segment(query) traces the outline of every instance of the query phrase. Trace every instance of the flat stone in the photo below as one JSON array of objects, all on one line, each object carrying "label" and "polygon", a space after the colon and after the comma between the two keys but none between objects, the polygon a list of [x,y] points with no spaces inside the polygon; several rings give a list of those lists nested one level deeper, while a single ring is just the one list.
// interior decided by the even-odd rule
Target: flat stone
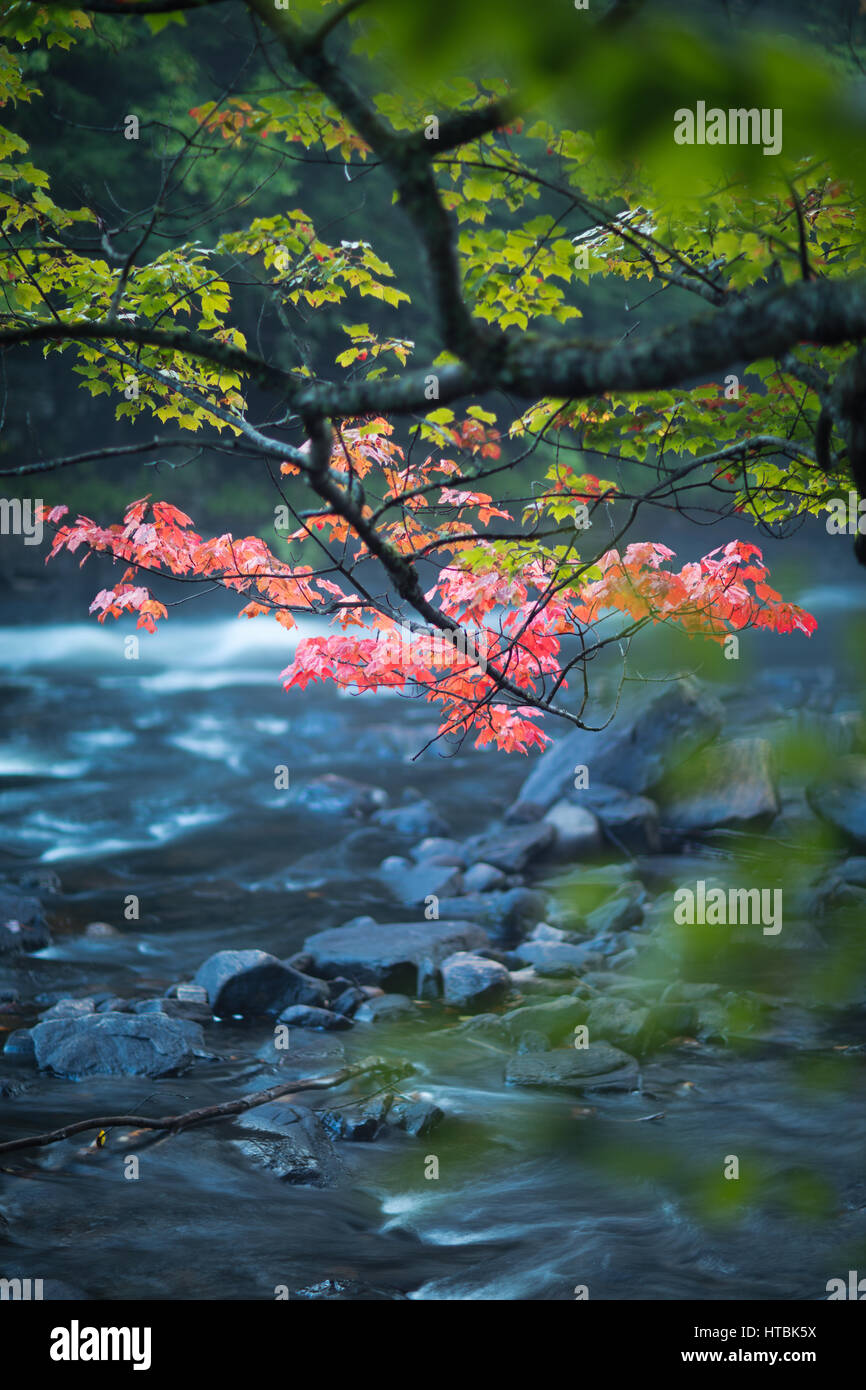
[{"label": "flat stone", "polygon": [[607,1042],[596,1042],[583,1049],[575,1048],[524,1052],[511,1057],[506,1066],[505,1077],[506,1083],[526,1087],[539,1087],[581,1092],[587,1089],[631,1089],[638,1076],[638,1067],[632,1057]]},{"label": "flat stone", "polygon": [[95,999],[87,997],[78,999],[68,998],[60,1000],[48,1009],[41,1017],[40,1021],[44,1022],[62,1018],[72,1018],[86,1016],[95,1012]]},{"label": "flat stone", "polygon": [[390,924],[352,925],[329,929],[315,934],[304,943],[304,949],[313,959],[313,969],[325,977],[343,975],[362,983],[380,984],[396,992],[415,989],[419,964],[429,959],[436,965],[457,951],[474,949],[488,944],[486,933],[472,922],[461,920],[439,920]]},{"label": "flat stone", "polygon": [[454,865],[461,868],[465,867],[466,859],[462,844],[454,839],[438,836],[431,836],[423,839],[410,850],[410,854],[413,860],[418,863],[434,863]]},{"label": "flat stone", "polygon": [[621,998],[599,998],[590,1004],[587,1020],[589,1036],[592,1041],[603,1039],[631,1054],[640,1053],[646,1038],[646,1026],[650,1010],[646,1007],[632,1005],[628,1000]]},{"label": "flat stone", "polygon": [[593,943],[583,943],[540,941],[527,941],[514,949],[514,954],[522,963],[532,965],[539,974],[550,976],[576,974],[585,969],[598,954],[598,947]]},{"label": "flat stone", "polygon": [[430,897],[455,897],[461,894],[463,883],[460,870],[454,866],[427,863],[411,864],[405,860],[388,859],[380,868],[380,875],[391,893],[406,906],[424,906]]},{"label": "flat stone", "polygon": [[136,1014],[163,1013],[170,1017],[190,1020],[199,1023],[211,1023],[212,1017],[210,1007],[205,1003],[168,997],[157,997],[136,1002],[130,1011]]},{"label": "flat stone", "polygon": [[518,1039],[527,1032],[540,1033],[553,1045],[573,1033],[575,1026],[585,1022],[587,1011],[586,1002],[571,995],[566,995],[538,1004],[529,1004],[512,1010],[502,1015],[499,1020],[505,1033],[512,1039]]},{"label": "flat stone", "polygon": [[507,825],[471,839],[464,846],[468,860],[488,863],[508,873],[520,873],[552,845],[556,837],[556,831],[552,824],[543,821],[525,825]]},{"label": "flat stone", "polygon": [[432,802],[424,798],[401,805],[374,812],[372,819],[373,823],[401,835],[417,839],[421,838],[447,835],[448,826]]},{"label": "flat stone", "polygon": [[162,1014],[137,1015],[107,1013],[75,1018],[57,1019],[41,1023],[31,1029],[37,1064],[42,1069],[72,1080],[99,1075],[134,1075],[157,1077],[176,1073],[187,1068],[197,1055],[205,1055],[203,1034],[199,1025]]},{"label": "flat stone", "polygon": [[340,1014],[326,1009],[301,1005],[291,1005],[280,1013],[278,1022],[298,1027],[328,1031],[343,1030],[353,1027],[352,1019]]}]

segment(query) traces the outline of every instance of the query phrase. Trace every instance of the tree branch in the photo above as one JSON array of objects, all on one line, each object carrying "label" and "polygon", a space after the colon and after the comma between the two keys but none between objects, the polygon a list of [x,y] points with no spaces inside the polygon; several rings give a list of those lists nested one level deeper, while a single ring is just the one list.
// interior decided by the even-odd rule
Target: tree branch
[{"label": "tree branch", "polygon": [[109,1115],[73,1122],[56,1130],[0,1143],[0,1154],[51,1145],[82,1132],[120,1127],[166,1131],[174,1134],[192,1126],[243,1113],[284,1095],[336,1087],[353,1078],[380,1070],[407,1076],[406,1068],[396,1068],[381,1058],[370,1056],[357,1063],[349,1065],[332,1074],[321,1077],[281,1083],[264,1091],[232,1101],[159,1118],[131,1115]]}]

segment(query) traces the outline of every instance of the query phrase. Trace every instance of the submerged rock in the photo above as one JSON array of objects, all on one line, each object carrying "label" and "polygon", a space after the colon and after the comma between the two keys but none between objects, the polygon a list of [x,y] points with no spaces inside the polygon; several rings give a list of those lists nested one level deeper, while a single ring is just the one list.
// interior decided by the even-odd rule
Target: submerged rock
[{"label": "submerged rock", "polygon": [[406,1301],[407,1295],[395,1289],[384,1289],[353,1280],[338,1279],[328,1279],[317,1284],[300,1289],[292,1293],[292,1299],[298,1299],[328,1301]]},{"label": "submerged rock", "polygon": [[375,1023],[401,1021],[418,1017],[420,1012],[414,1001],[405,994],[385,993],[364,1001],[356,1011],[355,1018],[361,1022]]},{"label": "submerged rock", "polygon": [[313,960],[313,969],[323,976],[345,975],[361,983],[379,984],[396,992],[413,989],[417,981],[418,966],[429,959],[436,965],[456,951],[473,949],[487,944],[486,933],[479,927],[463,919],[383,924],[375,923],[343,926],[319,932],[307,939],[303,947]]},{"label": "submerged rock", "polygon": [[643,883],[633,881],[625,884],[611,897],[596,908],[586,914],[584,919],[586,928],[593,936],[605,936],[610,933],[623,931],[640,924],[644,917],[643,905],[648,897]]},{"label": "submerged rock", "polygon": [[258,1059],[279,1067],[281,1079],[307,1077],[328,1074],[338,1071],[345,1064],[345,1047],[338,1034],[330,1031],[303,1028],[296,1025],[290,1028],[277,1024],[272,1035],[254,1054]]},{"label": "submerged rock", "polygon": [[300,1027],[329,1031],[349,1029],[353,1026],[352,1019],[327,1009],[301,1005],[291,1005],[280,1013],[278,1022]]},{"label": "submerged rock", "polygon": [[237,1118],[236,1123],[241,1130],[252,1131],[255,1136],[233,1141],[242,1154],[254,1164],[288,1183],[321,1187],[336,1182],[339,1176],[339,1165],[333,1154],[329,1139],[312,1112],[293,1105],[281,1098],[250,1110]]},{"label": "submerged rock", "polygon": [[404,1131],[414,1137],[421,1137],[426,1135],[439,1125],[445,1117],[443,1111],[432,1102],[425,1099],[408,1099],[396,1103],[391,1106],[388,1113],[388,1123]]},{"label": "submerged rock", "polygon": [[41,950],[51,944],[51,935],[43,916],[42,905],[38,899],[0,886],[0,955]]},{"label": "submerged rock", "polygon": [[506,1066],[505,1077],[506,1083],[526,1087],[542,1087],[580,1092],[589,1089],[631,1089],[638,1077],[638,1068],[633,1058],[606,1042],[596,1042],[583,1049],[574,1048],[524,1052],[511,1057]]},{"label": "submerged rock", "polygon": [[419,799],[395,807],[376,811],[371,818],[375,824],[405,836],[417,839],[447,835],[448,826],[432,802],[425,799]]},{"label": "submerged rock", "polygon": [[516,1042],[528,1034],[541,1035],[551,1047],[573,1033],[575,1027],[585,1021],[587,1010],[586,1002],[568,994],[537,1004],[526,1004],[501,1015],[489,1014],[479,1016],[460,1025],[466,1031],[488,1033]]},{"label": "submerged rock", "polygon": [[196,973],[194,983],[204,988],[214,1015],[221,1018],[276,1014],[282,1009],[294,1004],[316,1007],[327,1001],[328,993],[326,987],[266,952],[254,948],[238,951],[226,950],[218,952],[206,960]]},{"label": "submerged rock", "polygon": [[39,1024],[31,1030],[36,1059],[39,1068],[71,1080],[100,1075],[136,1075],[156,1077],[172,1074],[187,1068],[197,1055],[205,1055],[204,1035],[199,1025],[162,1014],[134,1015],[107,1013],[75,1018],[56,1019]]},{"label": "submerged rock", "polygon": [[35,1061],[35,1047],[33,1039],[33,1033],[31,1029],[18,1029],[7,1035],[2,1054],[4,1058],[28,1061]]},{"label": "submerged rock", "polygon": [[290,799],[292,805],[317,814],[358,819],[369,817],[378,809],[386,806],[388,799],[387,793],[382,788],[357,782],[336,774],[327,774],[313,780],[301,787],[291,790]]}]

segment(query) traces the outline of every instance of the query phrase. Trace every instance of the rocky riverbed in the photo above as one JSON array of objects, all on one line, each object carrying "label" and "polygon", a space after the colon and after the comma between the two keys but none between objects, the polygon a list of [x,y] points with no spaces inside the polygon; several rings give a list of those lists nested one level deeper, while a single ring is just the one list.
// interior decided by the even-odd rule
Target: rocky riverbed
[{"label": "rocky riverbed", "polygon": [[268,667],[222,661],[118,673],[116,653],[93,647],[55,682],[59,654],[49,648],[8,675],[2,694],[11,738],[2,769],[6,808],[0,827],[0,1106],[3,1138],[17,1138],[93,1114],[173,1114],[336,1070],[375,1053],[382,1066],[330,1091],[290,1093],[235,1118],[172,1136],[134,1136],[121,1127],[6,1156],[0,1179],[0,1275],[44,1278],[47,1296],[236,1298],[571,1298],[585,1286],[591,1297],[822,1298],[828,1279],[866,1262],[863,1088],[866,1071],[866,741],[856,699],[821,667],[779,671],[717,690],[690,678],[638,687],[605,731],[564,733],[533,762],[436,747],[414,760],[431,735],[431,709],[414,701],[314,698],[288,706]]}]

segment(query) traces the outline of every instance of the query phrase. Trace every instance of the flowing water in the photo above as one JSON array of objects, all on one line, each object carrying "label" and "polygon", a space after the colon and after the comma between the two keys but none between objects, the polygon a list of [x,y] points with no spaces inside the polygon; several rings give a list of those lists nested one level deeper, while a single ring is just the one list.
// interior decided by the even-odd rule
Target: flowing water
[{"label": "flowing water", "polygon": [[[100,1150],[89,1135],[7,1158],[0,1171],[0,1274],[44,1279],[89,1298],[260,1299],[334,1280],[419,1299],[571,1299],[584,1284],[593,1298],[823,1298],[827,1280],[866,1265],[862,1022],[844,1034],[789,1022],[784,1040],[748,1046],[670,1046],[644,1065],[640,1090],[584,1099],[505,1087],[506,1049],[465,1032],[433,1005],[411,1024],[367,1025],[322,1037],[299,1062],[298,1073],[316,1073],[370,1053],[409,1057],[417,1067],[409,1086],[436,1100],[448,1118],[431,1136],[338,1144],[332,1185],[283,1183],[238,1143],[252,1133],[228,1122],[147,1143],[140,1151],[140,1177],[129,1181],[116,1135]],[[513,799],[526,771],[526,760],[463,749],[446,758],[436,749],[412,760],[436,728],[429,705],[395,698],[354,698],[311,687],[304,696],[284,694],[275,677],[287,659],[284,633],[233,622],[177,623],[125,661],[120,633],[87,625],[6,629],[2,694],[5,740],[0,759],[0,868],[36,866],[55,872],[62,887],[50,901],[55,944],[16,963],[0,963],[0,985],[18,990],[18,1013],[0,1018],[5,1030],[29,1025],[58,997],[101,991],[132,998],[161,994],[218,949],[255,946],[286,958],[313,932],[365,913],[389,922],[413,915],[395,903],[375,871],[382,857],[401,850],[385,831],[309,814],[274,786],[274,768],[287,765],[293,784],[330,772],[385,787],[394,805],[408,788],[432,799],[457,837],[479,831]],[[206,1030],[214,1056],[175,1079],[53,1079],[1,1058],[0,1134],[13,1138],[96,1113],[174,1113],[273,1084],[280,1073],[256,1056],[271,1035],[267,1024],[227,1020]],[[726,1205],[721,1170],[727,1155],[739,1155],[743,1186]],[[138,921],[124,918],[130,894],[141,904]],[[92,922],[109,923],[114,935],[86,935]],[[438,1158],[439,1178],[424,1176],[429,1156]]]}]

